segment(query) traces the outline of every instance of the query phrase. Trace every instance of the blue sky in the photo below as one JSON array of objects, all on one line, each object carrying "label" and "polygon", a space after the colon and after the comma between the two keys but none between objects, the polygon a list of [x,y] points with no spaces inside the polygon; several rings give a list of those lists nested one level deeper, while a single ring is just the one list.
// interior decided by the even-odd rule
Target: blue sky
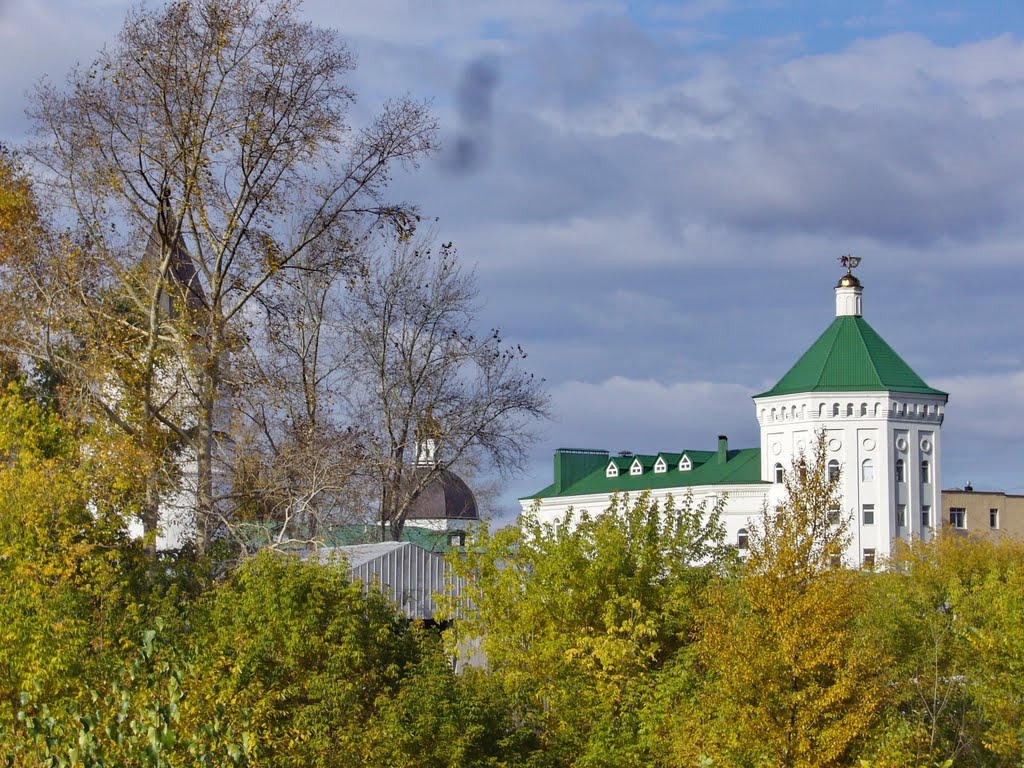
[{"label": "blue sky", "polygon": [[[861,255],[866,318],[930,384],[951,392],[944,434],[943,484],[1024,492],[1024,216],[1024,3],[701,1],[687,3],[547,0],[379,0],[371,4],[307,0],[303,12],[313,23],[337,28],[360,60],[352,81],[360,97],[352,118],[358,121],[387,97],[407,93],[432,100],[443,126],[446,150],[415,173],[395,180],[395,195],[418,202],[477,269],[485,305],[481,318],[529,351],[528,366],[550,383],[556,413],[526,475],[512,480],[494,512],[508,513],[517,497],[549,483],[551,451],[561,445],[647,452],[713,447],[720,432],[735,445],[756,445],[758,431],[750,396],[772,385],[831,321],[839,254]],[[127,5],[118,0],[66,3],[43,0],[0,0],[0,137],[15,144],[25,138],[24,92],[44,74],[59,83],[69,66],[114,39]]]}]

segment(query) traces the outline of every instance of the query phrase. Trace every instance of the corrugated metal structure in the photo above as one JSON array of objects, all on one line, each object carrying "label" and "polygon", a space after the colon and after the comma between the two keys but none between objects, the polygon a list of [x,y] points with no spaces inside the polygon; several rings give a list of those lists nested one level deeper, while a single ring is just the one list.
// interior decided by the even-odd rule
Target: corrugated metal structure
[{"label": "corrugated metal structure", "polygon": [[441,556],[409,542],[382,542],[375,543],[324,548],[309,555],[325,562],[343,558],[347,563],[352,580],[360,580],[366,589],[378,588],[410,619],[433,621],[437,610],[434,594],[448,594],[460,597],[465,584],[464,580],[453,575],[450,567]]}]

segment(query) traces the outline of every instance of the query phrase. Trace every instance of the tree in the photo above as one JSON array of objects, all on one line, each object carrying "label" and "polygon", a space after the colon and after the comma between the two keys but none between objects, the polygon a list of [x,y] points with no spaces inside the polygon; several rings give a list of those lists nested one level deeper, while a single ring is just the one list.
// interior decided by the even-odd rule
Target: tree
[{"label": "tree", "polygon": [[136,459],[122,441],[101,431],[78,435],[60,417],[30,398],[14,383],[0,393],[0,641],[0,734],[13,727],[21,693],[31,691],[48,698],[77,696],[104,671],[105,657],[117,645],[139,599],[130,589],[137,578],[138,551],[127,539],[124,522],[140,497],[139,488],[126,468]]},{"label": "tree", "polygon": [[692,764],[703,754],[725,765],[834,766],[848,764],[877,720],[882,697],[879,661],[856,623],[865,597],[862,575],[839,565],[848,537],[846,520],[830,521],[829,511],[839,506],[838,477],[828,478],[823,433],[811,457],[799,456],[785,478],[786,498],[772,510],[766,509],[759,525],[751,528],[748,558],[740,578],[714,589],[703,617],[698,653],[706,678],[692,706],[677,716],[699,722],[698,737],[676,740],[676,758],[679,764]]},{"label": "tree", "polygon": [[[385,201],[386,182],[396,165],[414,163],[434,146],[436,125],[425,106],[407,99],[387,104],[369,126],[353,131],[345,118],[354,96],[342,80],[355,62],[333,32],[300,21],[291,3],[268,0],[190,2],[178,0],[158,9],[137,9],[129,13],[116,46],[102,51],[90,67],[72,71],[65,92],[44,84],[35,94],[32,115],[42,139],[32,154],[47,169],[56,197],[69,207],[89,261],[83,277],[111,298],[99,303],[93,290],[68,297],[80,305],[90,328],[103,327],[106,342],[124,340],[121,350],[130,365],[100,367],[117,374],[115,383],[96,384],[90,353],[110,348],[78,343],[66,327],[67,343],[34,350],[79,387],[94,409],[130,433],[159,426],[196,459],[196,543],[201,551],[228,520],[216,481],[223,436],[230,428],[233,396],[248,383],[237,379],[232,357],[247,343],[247,316],[253,306],[272,295],[286,274],[298,268],[331,276],[353,263],[353,244],[379,224],[407,233],[416,223],[413,208]],[[152,245],[145,260],[140,248],[149,238]]]},{"label": "tree", "polygon": [[914,541],[897,549],[887,571],[875,577],[865,618],[870,625],[878,655],[886,661],[885,683],[891,694],[886,704],[884,727],[873,734],[867,752],[874,766],[926,765],[962,765],[999,766],[1019,764],[1024,733],[1024,655],[1021,651],[1024,634],[1024,546],[1012,538],[995,541],[941,534],[928,541]]},{"label": "tree", "polygon": [[535,434],[537,420],[548,416],[548,399],[539,380],[518,365],[527,356],[520,347],[506,346],[498,329],[481,334],[477,326],[477,291],[474,276],[460,265],[451,242],[435,250],[428,244],[404,239],[393,248],[373,254],[360,278],[352,282],[342,321],[345,341],[348,419],[358,433],[361,450],[359,461],[372,479],[377,495],[381,528],[399,539],[407,515],[417,496],[449,467],[460,464],[484,464],[507,474],[521,467]]},{"label": "tree", "polygon": [[474,535],[472,548],[451,560],[454,571],[467,580],[464,603],[452,609],[458,617],[449,634],[455,649],[483,651],[495,682],[514,702],[517,717],[537,732],[550,764],[586,766],[646,765],[654,763],[643,734],[650,730],[643,717],[660,671],[688,649],[705,585],[735,565],[735,551],[724,543],[721,500],[711,509],[688,498],[659,504],[646,494],[635,500],[618,497],[610,508],[595,515],[571,515],[559,525],[540,523],[533,514],[524,515],[519,525],[491,533],[485,528]]}]

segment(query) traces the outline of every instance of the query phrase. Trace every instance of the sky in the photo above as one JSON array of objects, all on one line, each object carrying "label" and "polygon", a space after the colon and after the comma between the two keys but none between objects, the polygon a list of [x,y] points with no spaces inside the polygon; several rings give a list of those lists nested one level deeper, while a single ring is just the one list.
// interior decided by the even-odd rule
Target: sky
[{"label": "sky", "polygon": [[[865,318],[928,383],[951,393],[943,433],[942,485],[1024,493],[1024,164],[1024,2],[707,0],[680,2],[600,0],[377,0],[373,3],[307,0],[300,11],[311,23],[336,29],[360,62],[350,81],[359,97],[351,118],[358,123],[388,98],[407,94],[430,101],[442,126],[443,151],[393,182],[395,198],[415,201],[478,274],[482,322],[529,352],[525,365],[549,385],[554,413],[524,472],[511,478],[489,512],[504,518],[517,508],[516,500],[551,483],[551,455],[558,446],[650,453],[713,448],[720,433],[735,447],[758,445],[752,394],[771,388],[832,320],[840,254],[860,256]],[[74,62],[88,63],[103,44],[114,42],[129,3],[118,0],[0,0],[0,140],[17,145],[26,139],[25,94],[43,76],[59,85]]]}]

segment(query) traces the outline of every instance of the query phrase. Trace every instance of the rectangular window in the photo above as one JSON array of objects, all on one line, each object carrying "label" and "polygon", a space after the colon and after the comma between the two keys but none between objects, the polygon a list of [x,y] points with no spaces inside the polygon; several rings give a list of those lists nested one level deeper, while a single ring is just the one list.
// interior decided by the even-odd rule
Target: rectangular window
[{"label": "rectangular window", "polygon": [[827,509],[827,522],[834,525],[840,522],[840,506],[835,506]]},{"label": "rectangular window", "polygon": [[864,504],[862,508],[862,520],[864,525],[874,525],[874,504]]},{"label": "rectangular window", "polygon": [[923,505],[921,512],[921,521],[922,529],[926,529],[930,527],[931,523],[930,514],[931,508],[927,505]]},{"label": "rectangular window", "polygon": [[902,483],[906,481],[906,476],[905,463],[902,459],[896,460],[895,469],[896,482]]},{"label": "rectangular window", "polygon": [[990,528],[995,529],[999,529],[998,518],[998,509],[994,508],[990,508],[989,513],[989,524]]},{"label": "rectangular window", "polygon": [[875,564],[875,548],[865,548],[863,551],[863,564],[865,568],[873,568]]},{"label": "rectangular window", "polygon": [[921,462],[921,483],[931,483],[931,478],[930,465],[928,461],[926,460]]},{"label": "rectangular window", "polygon": [[965,514],[965,508],[951,507],[949,511],[949,522],[952,527],[958,529],[966,529]]},{"label": "rectangular window", "polygon": [[902,504],[897,505],[896,524],[898,528],[904,528],[907,526],[906,505]]}]

